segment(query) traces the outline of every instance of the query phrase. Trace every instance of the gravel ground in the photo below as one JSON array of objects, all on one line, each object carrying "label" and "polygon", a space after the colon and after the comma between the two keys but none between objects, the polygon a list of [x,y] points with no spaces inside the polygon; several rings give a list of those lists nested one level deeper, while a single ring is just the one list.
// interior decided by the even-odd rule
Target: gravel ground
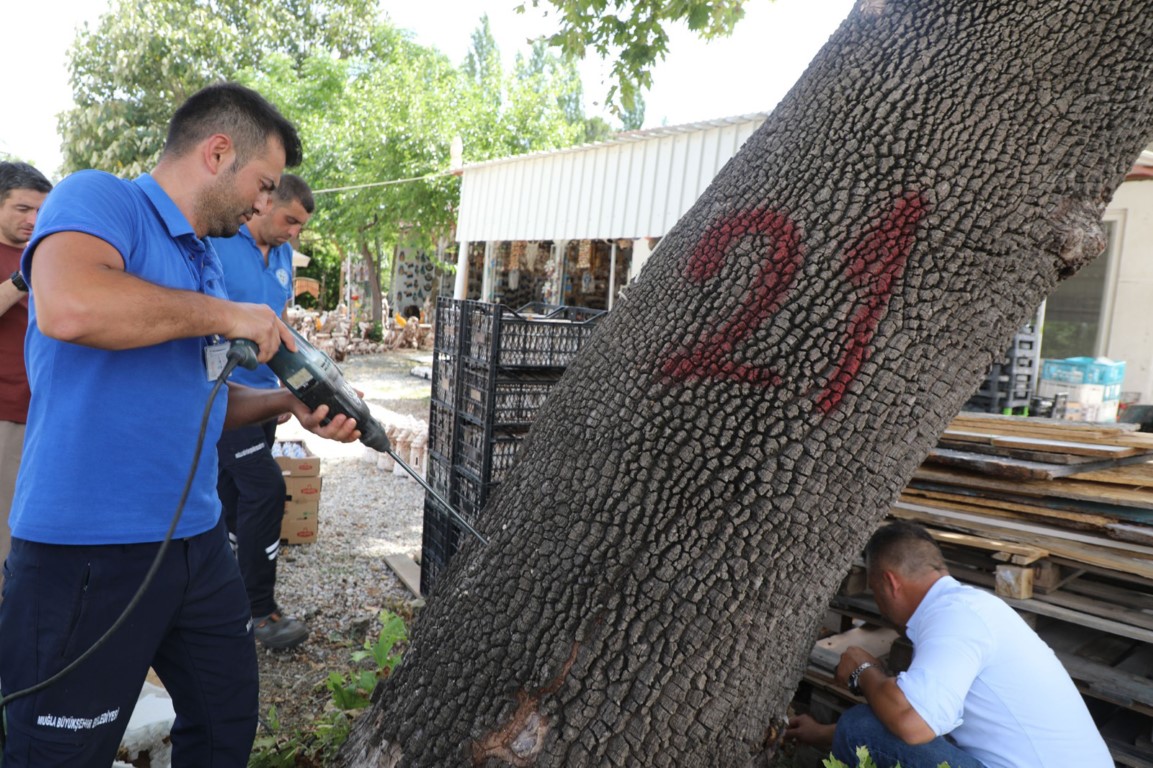
[{"label": "gravel ground", "polygon": [[[340,444],[310,435],[294,419],[278,427],[278,440],[303,439],[322,460],[319,532],[314,543],[282,546],[276,595],[283,612],[303,619],[310,627],[310,637],[301,647],[288,651],[263,651],[259,654],[261,718],[265,718],[274,706],[283,734],[315,722],[332,700],[325,683],[331,671],[346,674],[356,667],[350,655],[379,634],[379,613],[384,607],[404,615],[410,614],[415,597],[385,563],[385,555],[420,553],[424,491],[412,478],[376,468],[376,454],[358,443]],[[413,368],[431,366],[432,353],[409,350],[347,359],[340,366],[348,381],[361,392],[378,418],[428,420],[430,380],[413,375]],[[269,733],[263,725],[258,736]]]}]

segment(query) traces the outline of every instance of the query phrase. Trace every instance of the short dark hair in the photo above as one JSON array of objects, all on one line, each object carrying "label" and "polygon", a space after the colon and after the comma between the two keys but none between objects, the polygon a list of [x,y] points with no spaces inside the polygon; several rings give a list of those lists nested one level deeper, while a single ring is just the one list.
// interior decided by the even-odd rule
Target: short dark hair
[{"label": "short dark hair", "polygon": [[207,137],[217,133],[229,135],[237,152],[236,166],[243,165],[253,156],[263,151],[269,138],[275,135],[284,147],[287,167],[299,165],[302,160],[302,145],[295,127],[275,107],[256,91],[235,83],[223,82],[208,86],[195,93],[177,109],[170,122],[164,149],[165,155],[182,156]]},{"label": "short dark hair", "polygon": [[42,173],[30,164],[19,162],[0,162],[0,203],[4,202],[12,191],[20,189],[28,189],[46,194],[51,191],[52,185]]},{"label": "short dark hair", "polygon": [[931,572],[948,572],[943,556],[935,541],[924,527],[905,521],[898,521],[884,526],[877,530],[867,543],[865,550],[866,565],[871,569],[878,568],[900,571],[904,576],[915,577]]},{"label": "short dark hair", "polygon": [[273,193],[273,197],[281,204],[288,204],[295,200],[299,201],[306,212],[311,215],[315,209],[315,201],[310,186],[300,177],[294,174],[283,173]]}]

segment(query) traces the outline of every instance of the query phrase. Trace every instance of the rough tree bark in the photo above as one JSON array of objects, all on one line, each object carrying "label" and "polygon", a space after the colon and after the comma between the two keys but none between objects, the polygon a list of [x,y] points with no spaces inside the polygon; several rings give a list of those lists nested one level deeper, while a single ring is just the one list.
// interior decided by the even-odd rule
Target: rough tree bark
[{"label": "rough tree bark", "polygon": [[[1153,53],[1142,17],[1149,4],[1123,0],[862,0],[802,79],[672,232],[553,394],[480,526],[491,543],[467,543],[422,613],[406,658],[341,754],[347,766],[737,766],[761,764],[775,748],[781,716],[799,680],[823,609],[855,554],[1000,350],[1056,283],[1102,250],[1100,213],[1151,133]],[[756,88],[757,72],[734,72],[734,78]]]}]

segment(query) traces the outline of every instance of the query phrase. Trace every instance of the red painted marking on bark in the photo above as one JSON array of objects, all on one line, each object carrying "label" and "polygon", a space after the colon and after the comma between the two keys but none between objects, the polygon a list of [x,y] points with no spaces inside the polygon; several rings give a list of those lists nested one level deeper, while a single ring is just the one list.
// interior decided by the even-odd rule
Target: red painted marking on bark
[{"label": "red painted marking on bark", "polygon": [[904,273],[914,243],[917,226],[927,211],[927,201],[918,193],[907,193],[897,201],[881,220],[861,233],[844,255],[849,281],[860,289],[850,316],[844,346],[837,364],[824,389],[816,398],[817,407],[826,414],[840,404],[851,382],[859,375],[861,366],[871,355],[871,344],[898,284]]},{"label": "red painted marking on bark", "polygon": [[[661,367],[662,373],[675,380],[709,380],[775,386],[782,384],[781,376],[769,368],[737,361],[738,348],[782,307],[805,256],[798,226],[786,215],[763,206],[745,210],[709,225],[691,256],[684,272],[687,279],[701,286],[719,276],[735,244],[747,236],[765,236],[772,243],[738,309],[728,321],[703,332],[695,342],[670,354]],[[896,200],[880,219],[859,233],[844,254],[845,274],[853,290],[844,340],[832,371],[814,399],[819,410],[826,415],[839,405],[871,352],[871,345],[905,269],[915,241],[917,227],[929,205],[920,193],[909,192]]]},{"label": "red painted marking on bark", "polygon": [[710,379],[768,385],[780,384],[780,376],[770,369],[736,361],[734,354],[740,345],[783,305],[784,298],[803,260],[803,250],[798,229],[790,217],[762,206],[741,211],[708,227],[690,258],[685,274],[691,282],[703,284],[716,277],[723,267],[732,247],[744,237],[758,235],[771,238],[772,245],[754,280],[733,317],[710,333],[706,330],[696,342],[671,354],[662,365],[662,373],[676,380]]}]

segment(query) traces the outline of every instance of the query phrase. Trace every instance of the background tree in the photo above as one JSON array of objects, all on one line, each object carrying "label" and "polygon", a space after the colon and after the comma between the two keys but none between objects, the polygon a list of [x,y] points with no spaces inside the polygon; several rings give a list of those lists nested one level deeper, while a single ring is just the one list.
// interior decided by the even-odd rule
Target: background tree
[{"label": "background tree", "polygon": [[76,107],[61,117],[66,169],[97,168],[130,177],[151,169],[160,153],[169,115],[187,96],[216,79],[240,79],[265,93],[299,126],[307,157],[299,173],[320,193],[317,212],[304,237],[314,262],[301,273],[323,279],[328,308],[340,301],[340,266],[351,253],[368,269],[372,323],[383,323],[383,296],[391,270],[391,257],[401,236],[436,260],[435,244],[451,240],[460,181],[447,174],[451,139],[462,135],[469,161],[567,146],[603,134],[606,124],[584,119],[579,76],[540,45],[506,77],[486,16],[481,18],[469,55],[458,70],[440,53],[413,43],[409,35],[381,19],[374,0],[274,0],[259,7],[233,0],[193,3],[183,0],[122,0],[95,25],[80,32],[69,54]]},{"label": "background tree", "polygon": [[[546,38],[549,45],[558,48],[565,57],[579,59],[586,56],[590,48],[599,58],[612,61],[611,70],[615,80],[606,97],[607,102],[620,114],[634,113],[638,106],[637,98],[652,85],[651,68],[668,53],[668,25],[682,22],[706,40],[729,35],[744,15],[745,0],[614,0],[611,5],[603,0],[531,0],[532,8],[545,4],[556,10],[561,29]],[[524,4],[517,7],[523,12]]]},{"label": "background tree", "polygon": [[467,539],[416,622],[411,648],[345,746],[342,766],[740,766],[762,764],[778,743],[782,718],[806,664],[821,616],[848,565],[1008,340],[1056,284],[1102,251],[1104,206],[1149,138],[1153,108],[1153,52],[1139,34],[1143,9],[1122,0],[889,0],[860,3],[774,112],[672,231],[550,396],[511,470],[478,522],[489,544]]},{"label": "background tree", "polygon": [[133,176],[152,168],[162,148],[166,126],[173,109],[198,89],[216,80],[232,78],[241,69],[257,65],[268,53],[283,52],[299,62],[314,50],[343,56],[363,49],[365,38],[361,20],[377,14],[373,0],[282,0],[273,7],[230,0],[194,4],[183,0],[120,0],[91,27],[86,23],[69,50],[69,68],[75,106],[60,117],[64,172],[94,167],[124,176]]}]

